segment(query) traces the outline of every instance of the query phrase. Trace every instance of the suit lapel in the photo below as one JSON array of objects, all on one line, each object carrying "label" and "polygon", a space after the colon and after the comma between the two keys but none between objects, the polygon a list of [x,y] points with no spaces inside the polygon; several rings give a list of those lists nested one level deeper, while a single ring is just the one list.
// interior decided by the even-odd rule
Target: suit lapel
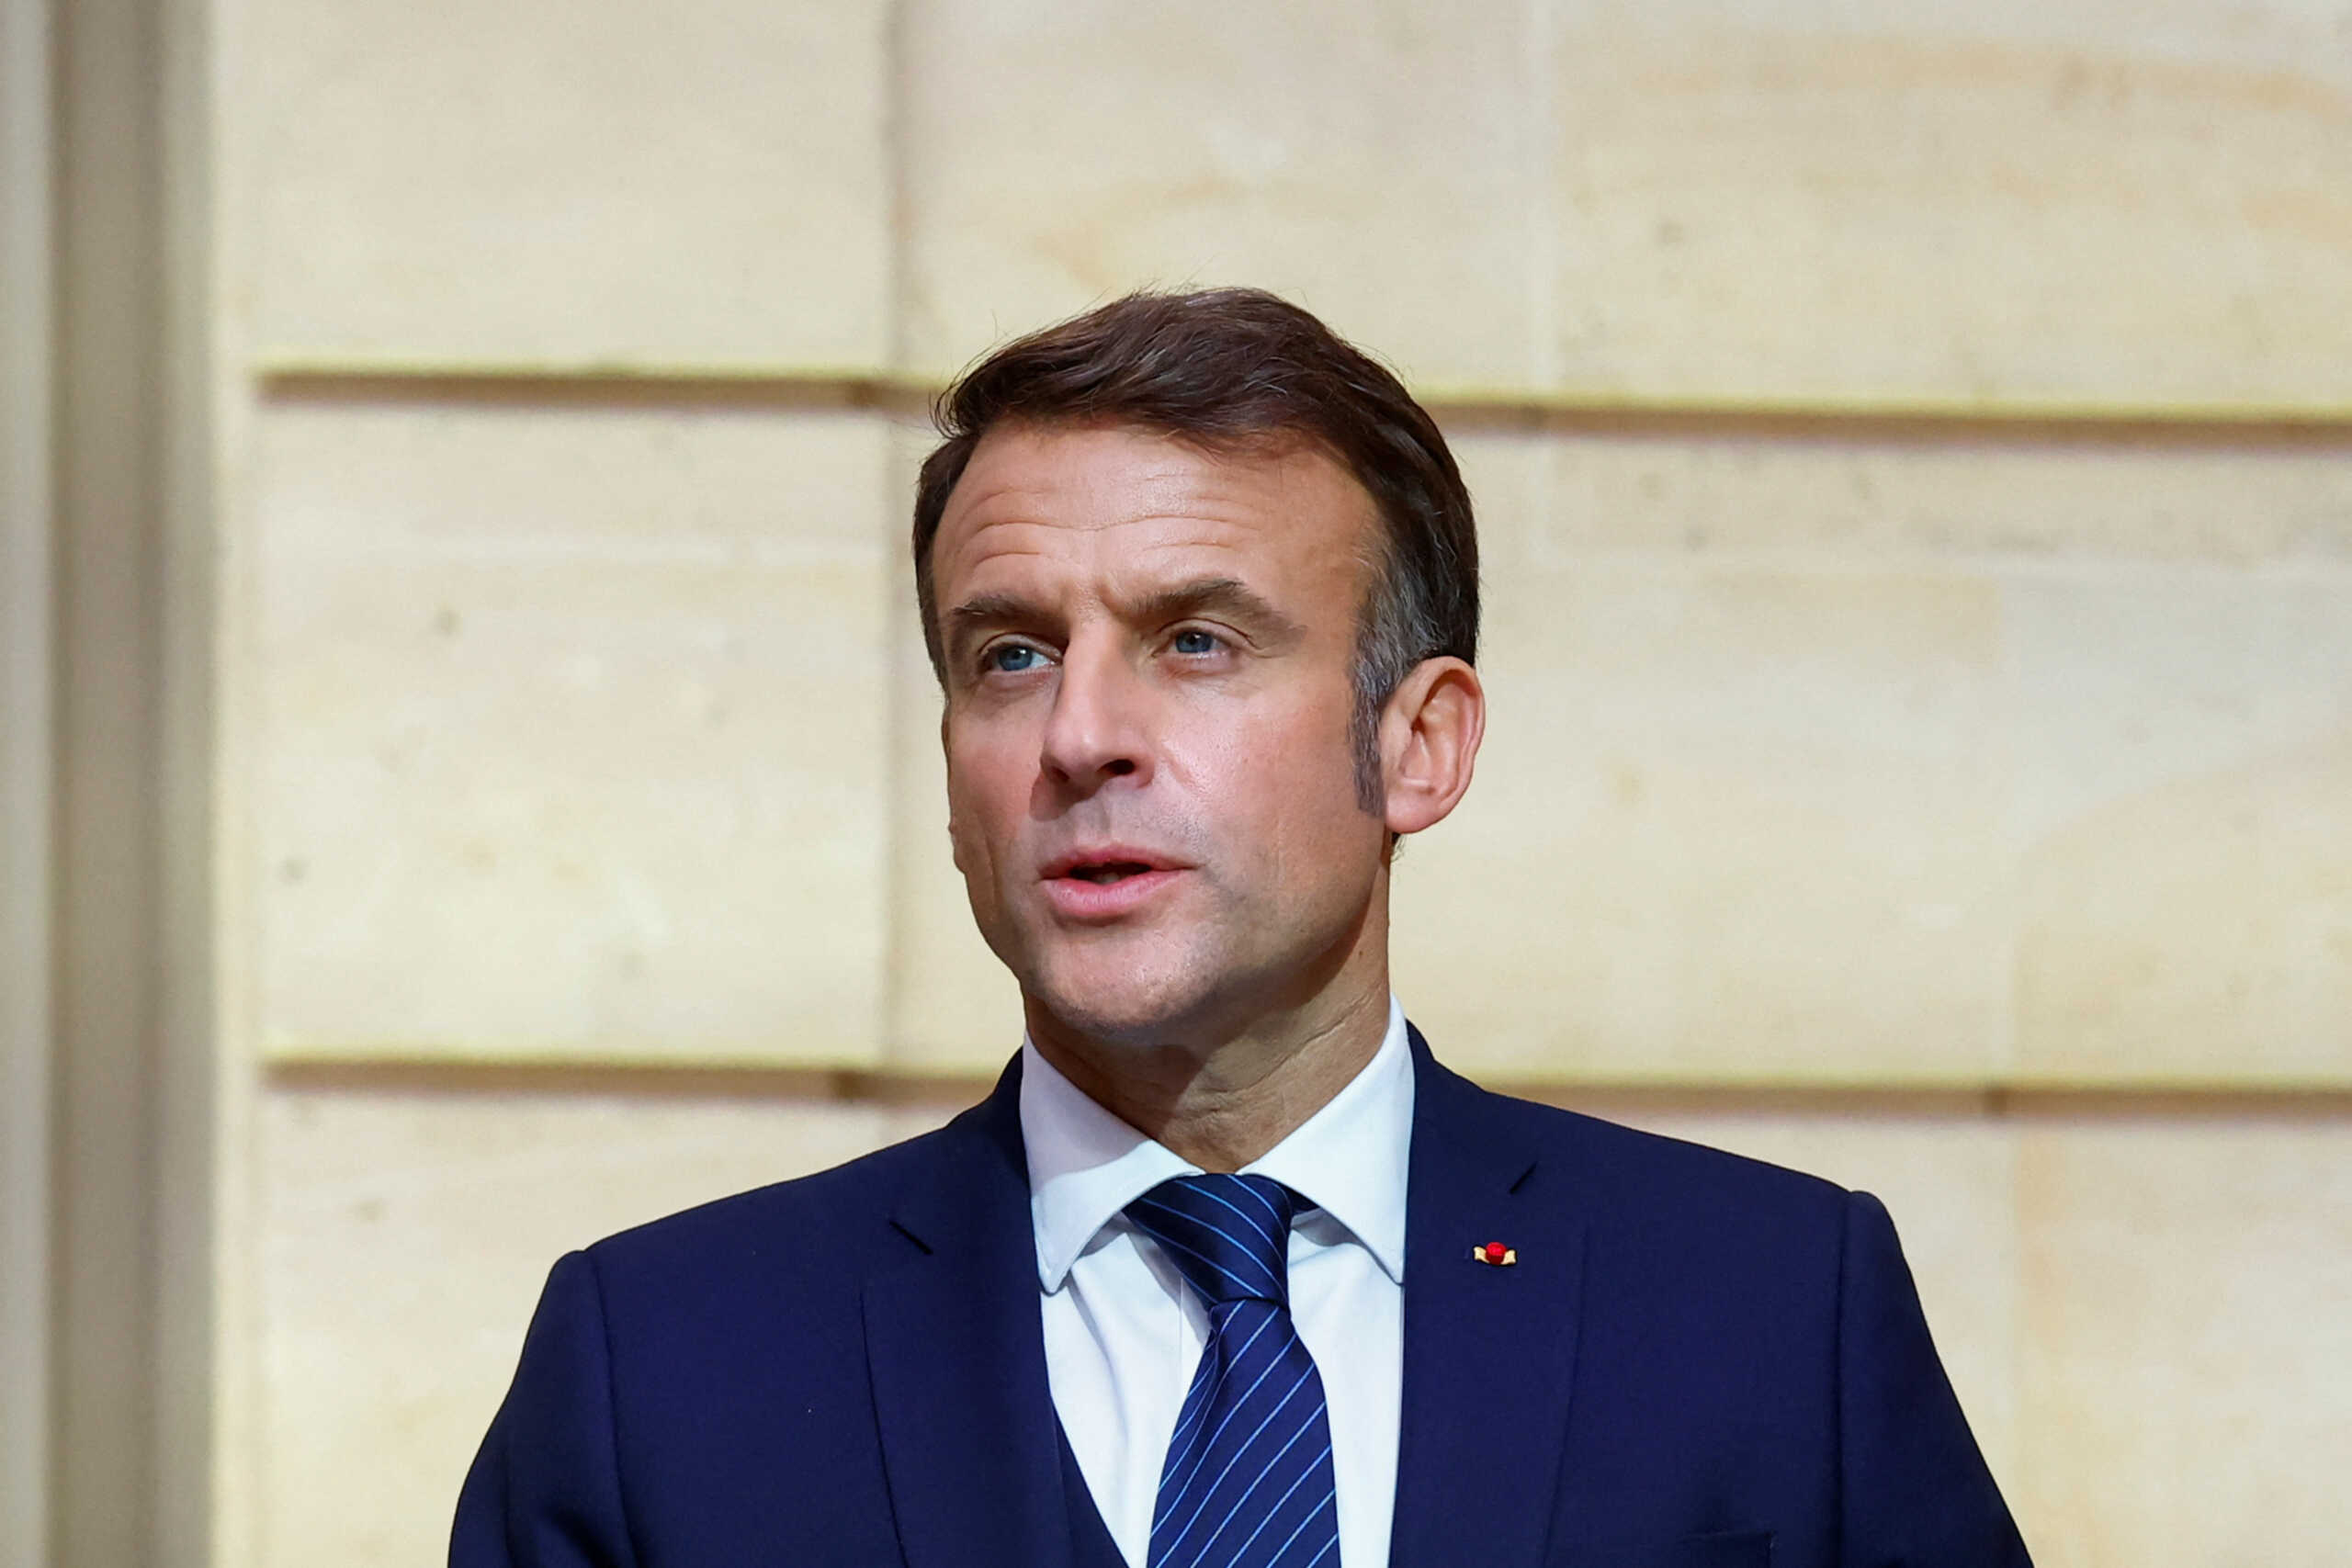
[{"label": "suit lapel", "polygon": [[863,1303],[870,1372],[892,1505],[908,1568],[1069,1568],[1070,1526],[1043,1347],[1035,1245],[1018,1117],[1018,1059],[989,1099],[942,1132],[939,1151],[903,1191],[893,1214],[894,1244],[911,1256],[867,1280]]},{"label": "suit lapel", "polygon": [[[1476,1560],[1484,1568],[1532,1568],[1541,1562],[1560,1480],[1582,1278],[1584,1226],[1560,1205],[1520,1198],[1535,1168],[1535,1151],[1501,1100],[1436,1064],[1417,1029],[1410,1036],[1417,1076],[1408,1182],[1399,1460],[1391,1562],[1400,1564]],[[1498,1239],[1516,1251],[1516,1263],[1495,1267],[1471,1259],[1473,1247]]]}]

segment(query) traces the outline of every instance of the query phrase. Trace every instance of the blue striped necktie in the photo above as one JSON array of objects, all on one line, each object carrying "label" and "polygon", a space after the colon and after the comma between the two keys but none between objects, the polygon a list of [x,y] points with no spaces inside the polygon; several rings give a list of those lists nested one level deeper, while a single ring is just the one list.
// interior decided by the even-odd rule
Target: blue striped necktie
[{"label": "blue striped necktie", "polygon": [[1325,1393],[1317,1367],[1294,1325],[1287,1302],[1287,1246],[1291,1223],[1303,1201],[1281,1183],[1260,1176],[1195,1175],[1165,1181],[1126,1207],[1126,1215],[1157,1243],[1208,1307],[1209,1336],[1170,1445],[1155,1505],[1148,1568],[1331,1568],[1338,1563],[1336,1491]]}]

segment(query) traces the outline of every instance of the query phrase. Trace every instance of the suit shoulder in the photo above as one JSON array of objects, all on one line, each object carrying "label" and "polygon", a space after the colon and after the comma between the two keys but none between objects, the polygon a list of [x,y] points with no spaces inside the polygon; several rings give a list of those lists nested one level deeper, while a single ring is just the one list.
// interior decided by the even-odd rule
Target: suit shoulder
[{"label": "suit shoulder", "polygon": [[1498,1111],[1516,1123],[1549,1163],[1556,1164],[1586,1191],[1636,1207],[1697,1207],[1753,1216],[1765,1213],[1841,1224],[1851,1195],[1841,1186],[1814,1175],[1695,1142],[1634,1128],[1590,1114],[1500,1095],[1492,1095]]},{"label": "suit shoulder", "polygon": [[586,1249],[602,1275],[678,1278],[705,1272],[729,1260],[845,1256],[831,1249],[868,1243],[911,1174],[941,1157],[955,1128],[953,1123],[828,1168],[707,1201],[607,1236]]},{"label": "suit shoulder", "polygon": [[1575,1216],[1584,1227],[1590,1264],[1626,1300],[1643,1301],[1653,1313],[1698,1314],[1713,1324],[1832,1322],[1855,1198],[1833,1182],[1752,1158],[1562,1109],[1504,1100],[1490,1109],[1511,1123],[1533,1159],[1516,1193],[1546,1213]]}]

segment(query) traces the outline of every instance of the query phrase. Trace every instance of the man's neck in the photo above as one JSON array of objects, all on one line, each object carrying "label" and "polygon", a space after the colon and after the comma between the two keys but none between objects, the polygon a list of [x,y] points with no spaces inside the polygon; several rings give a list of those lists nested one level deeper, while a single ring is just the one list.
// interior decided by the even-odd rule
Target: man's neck
[{"label": "man's neck", "polygon": [[1211,1172],[1234,1172],[1261,1157],[1324,1106],[1373,1059],[1387,1032],[1390,1003],[1384,964],[1374,981],[1300,1014],[1268,1018],[1206,1048],[1194,1045],[1136,1046],[1094,1041],[1061,1028],[1057,1021],[1032,1008],[1030,1039],[1046,1060],[1091,1099],[1189,1162]]}]

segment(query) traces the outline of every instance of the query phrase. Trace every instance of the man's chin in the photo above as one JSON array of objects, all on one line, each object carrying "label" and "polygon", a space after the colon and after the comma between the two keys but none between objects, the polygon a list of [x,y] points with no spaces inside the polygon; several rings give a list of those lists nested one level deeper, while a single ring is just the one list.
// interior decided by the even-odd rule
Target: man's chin
[{"label": "man's chin", "polygon": [[1203,983],[1198,973],[1182,964],[1162,969],[1146,963],[1102,963],[1103,955],[1081,964],[1049,965],[1023,988],[1030,1006],[1046,1014],[1054,1026],[1079,1037],[1117,1046],[1139,1048],[1196,1043],[1216,1011],[1216,987]]}]

